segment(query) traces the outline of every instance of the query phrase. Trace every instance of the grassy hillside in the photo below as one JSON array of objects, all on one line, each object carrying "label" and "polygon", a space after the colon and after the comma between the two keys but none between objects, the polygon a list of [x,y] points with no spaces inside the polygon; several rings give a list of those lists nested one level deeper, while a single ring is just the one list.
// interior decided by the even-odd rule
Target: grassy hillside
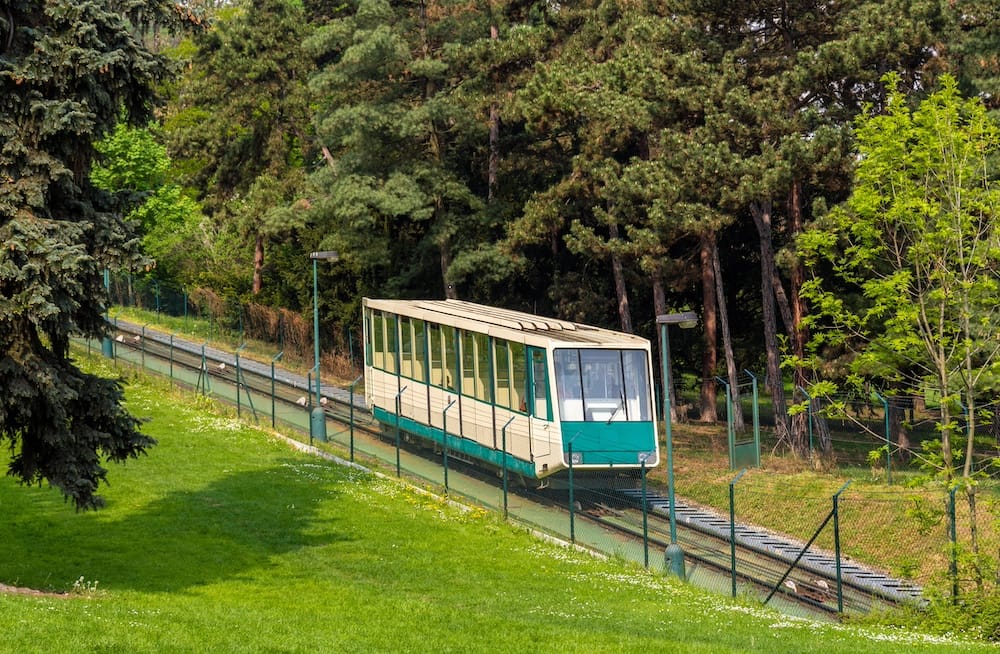
[{"label": "grassy hillside", "polygon": [[49,593],[0,592],[1,652],[588,652],[986,652],[990,648],[897,632],[876,632],[793,620],[761,608],[736,604],[616,561],[604,561],[544,542],[479,510],[462,511],[389,480],[297,453],[269,435],[212,412],[193,397],[172,396],[162,385],[136,380],[127,390],[131,411],[149,419],[145,429],[161,442],[145,458],[111,469],[106,510],[78,515],[50,488],[18,488],[11,479],[0,479],[0,514],[4,521],[4,538],[0,540],[0,583]]}]

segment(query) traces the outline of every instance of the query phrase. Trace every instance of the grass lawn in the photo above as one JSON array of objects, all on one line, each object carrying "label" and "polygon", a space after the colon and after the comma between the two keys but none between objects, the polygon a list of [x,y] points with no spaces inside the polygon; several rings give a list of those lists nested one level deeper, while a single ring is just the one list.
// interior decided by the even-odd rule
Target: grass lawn
[{"label": "grass lawn", "polygon": [[7,652],[600,652],[919,652],[996,651],[984,645],[963,644],[898,632],[867,631],[790,619],[759,607],[737,604],[618,561],[604,561],[543,541],[480,510],[463,511],[384,478],[298,453],[268,434],[214,413],[192,396],[173,395],[161,383],[136,380],[128,388],[129,408],[149,420],[145,429],[160,442],[146,457],[111,469],[104,511],[77,514],[51,488],[21,488],[8,478],[0,479],[0,506],[4,535],[0,542],[0,583],[61,594],[0,593],[0,651]]}]

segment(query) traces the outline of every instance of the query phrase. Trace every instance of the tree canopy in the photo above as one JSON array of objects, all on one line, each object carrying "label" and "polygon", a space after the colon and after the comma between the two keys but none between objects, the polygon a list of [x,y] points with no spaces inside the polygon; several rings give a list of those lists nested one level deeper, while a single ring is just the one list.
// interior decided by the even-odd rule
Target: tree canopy
[{"label": "tree canopy", "polygon": [[[866,105],[871,118],[925,98],[943,72],[953,72],[955,87],[995,108],[997,10],[984,0],[854,0],[833,4],[804,0],[753,3],[605,0],[564,3],[535,0],[420,1],[241,0],[236,2],[138,3],[124,15],[111,3],[19,2],[0,15],[4,112],[0,124],[4,228],[8,316],[35,318],[4,332],[8,351],[62,353],[70,333],[101,333],[100,271],[137,265],[152,256],[175,281],[295,310],[309,305],[308,251],[338,249],[341,261],[324,269],[319,298],[325,328],[358,328],[359,296],[458,297],[625,329],[656,339],[655,315],[694,307],[703,317],[699,344],[676,353],[681,366],[700,369],[700,419],[715,420],[716,376],[766,368],[782,441],[800,454],[805,452],[804,418],[785,417],[782,376],[791,369],[793,387],[807,387],[823,366],[809,367],[808,343],[822,344],[825,301],[809,277],[832,279],[817,247],[797,238],[815,222],[824,230],[839,213],[828,213],[862,184],[853,140],[865,134],[854,121]],[[168,71],[158,27],[192,22],[191,7],[208,10],[213,19],[203,32],[166,50],[183,72],[175,85],[158,87]],[[153,130],[111,133],[117,122],[147,128],[157,88],[171,96]],[[878,79],[890,70],[900,75],[892,100]],[[96,142],[101,142],[102,167],[90,176]],[[38,379],[16,388],[40,388]]]},{"label": "tree canopy", "polygon": [[[804,291],[815,303],[813,347],[817,355],[844,350],[850,351],[848,385],[874,380],[908,394],[926,395],[929,390],[939,403],[941,443],[940,471],[950,479],[957,460],[962,461],[962,477],[971,476],[978,398],[983,392],[996,393],[1000,360],[1000,310],[997,305],[1000,259],[1000,187],[991,168],[1000,149],[1000,130],[979,100],[962,100],[955,77],[943,76],[940,88],[911,110],[894,74],[885,78],[889,91],[885,113],[868,112],[857,119],[858,162],[853,192],[848,201],[803,235],[800,244],[814,274]],[[956,429],[955,415],[967,412],[964,452],[953,453],[952,436]]]},{"label": "tree canopy", "polygon": [[152,115],[155,86],[169,75],[168,61],[145,46],[143,36],[152,25],[174,28],[199,22],[182,4],[155,1],[131,3],[63,1],[6,2],[0,23],[0,436],[13,450],[8,472],[25,483],[49,481],[79,508],[99,507],[98,484],[107,477],[102,460],[120,461],[139,455],[154,443],[123,408],[121,384],[81,372],[69,356],[70,339],[75,336],[98,337],[106,333],[103,270],[136,267],[143,261],[137,242],[111,194],[96,187],[90,177],[97,139],[111,132],[120,119],[144,125]]}]

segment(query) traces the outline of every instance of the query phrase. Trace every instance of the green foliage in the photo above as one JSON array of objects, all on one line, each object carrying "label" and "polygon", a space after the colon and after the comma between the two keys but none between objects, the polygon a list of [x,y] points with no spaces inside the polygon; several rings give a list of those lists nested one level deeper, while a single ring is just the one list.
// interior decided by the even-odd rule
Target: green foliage
[{"label": "green foliage", "polygon": [[96,144],[98,162],[91,173],[91,179],[98,188],[111,192],[122,192],[141,193],[151,191],[163,184],[170,164],[165,147],[158,142],[150,128],[133,128],[120,123],[113,133]]},{"label": "green foliage", "polygon": [[482,111],[483,104],[466,49],[489,37],[488,17],[459,2],[434,3],[432,8],[363,0],[352,14],[338,18],[318,29],[305,45],[314,56],[327,62],[312,80],[312,86],[324,99],[315,119],[318,137],[327,150],[325,165],[310,180],[317,199],[309,218],[323,236],[315,248],[339,250],[347,264],[357,268],[369,292],[396,296],[449,294],[456,283],[470,283],[488,291],[493,285],[467,276],[467,262],[451,273],[452,263],[460,257],[474,257],[500,235],[498,222],[485,209],[477,160],[487,132]]},{"label": "green foliage", "polygon": [[121,461],[144,452],[154,441],[138,432],[138,423],[122,409],[120,384],[81,372],[68,355],[71,335],[101,336],[105,332],[103,274],[105,268],[131,268],[141,261],[134,236],[108,195],[88,180],[96,151],[94,142],[111,133],[121,117],[131,124],[145,124],[150,116],[155,85],[169,73],[166,60],[147,49],[140,35],[154,24],[171,30],[197,21],[186,9],[173,3],[156,1],[131,3],[22,1],[6,4],[0,37],[0,437],[14,452],[7,471],[25,484],[49,481],[79,508],[99,507],[101,499],[94,494],[107,472],[103,460]]},{"label": "green foliage", "polygon": [[[1000,231],[995,227],[1000,189],[991,177],[989,162],[1000,147],[1000,133],[979,101],[961,99],[954,79],[944,76],[941,87],[912,112],[903,93],[895,89],[899,77],[886,78],[890,90],[886,113],[869,112],[856,121],[860,155],[854,191],[846,205],[833,211],[799,239],[798,248],[814,275],[803,291],[815,308],[811,320],[814,351],[847,350],[853,352],[851,371],[863,378],[896,385],[913,394],[931,387],[941,398],[939,424],[942,433],[941,472],[951,475],[955,456],[951,448],[952,418],[960,400],[973,417],[984,379],[992,379],[999,345],[1000,315],[995,299],[999,287],[993,270],[1000,261]],[[964,476],[970,475],[975,421],[969,420]]]},{"label": "green foliage", "polygon": [[[270,247],[299,237],[304,203],[303,168],[315,159],[310,122],[312,97],[306,83],[314,65],[300,47],[310,30],[302,3],[283,0],[232,3],[219,11],[212,28],[194,38],[195,52],[187,64],[191,70],[180,81],[164,121],[167,145],[185,186],[193,189],[209,220],[201,237],[205,249],[198,278],[187,280],[223,288],[260,291],[263,287]],[[277,297],[294,296],[301,286],[272,290]],[[283,281],[279,275],[267,278],[275,285]]]},{"label": "green foliage", "polygon": [[156,268],[157,277],[162,280],[191,280],[196,277],[200,261],[204,259],[204,244],[199,232],[203,216],[199,205],[176,184],[166,182],[171,166],[165,147],[159,143],[153,127],[133,128],[119,124],[113,134],[99,142],[96,147],[101,160],[91,173],[91,179],[96,186],[119,197],[120,206],[127,212],[126,220],[135,226],[142,240],[142,251]]},{"label": "green foliage", "polygon": [[972,638],[1000,642],[1000,592],[967,598],[953,605],[950,598],[939,598],[923,609],[907,608],[888,613],[878,613],[865,617],[851,620],[852,623],[924,630],[930,633],[943,635],[962,634]]}]

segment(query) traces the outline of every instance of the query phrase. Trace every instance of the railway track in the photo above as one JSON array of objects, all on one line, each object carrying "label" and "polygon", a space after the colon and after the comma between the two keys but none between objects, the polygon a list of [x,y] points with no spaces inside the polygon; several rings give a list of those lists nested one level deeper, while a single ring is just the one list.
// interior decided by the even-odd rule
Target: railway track
[{"label": "railway track", "polygon": [[[137,359],[142,366],[151,368],[192,389],[207,392],[219,387],[232,387],[238,390],[244,407],[255,412],[262,398],[269,400],[272,395],[283,407],[308,410],[315,405],[315,389],[310,380],[281,368],[204,345],[200,345],[123,321],[116,321],[114,339],[117,357],[123,354],[130,359]],[[332,420],[346,423],[353,418],[355,427],[362,432],[374,435],[379,431],[376,423],[372,421],[364,402],[363,393],[352,394],[337,386],[323,385],[320,394],[324,413]],[[258,405],[252,404],[256,397]]]},{"label": "railway track", "polygon": [[[875,609],[922,602],[921,592],[918,587],[857,563],[842,560],[840,573],[842,600],[838,603],[836,562],[832,554],[810,549],[799,559],[804,544],[745,525],[736,525],[735,567],[738,586],[765,593],[773,591],[785,598],[829,614],[844,612],[864,613]],[[730,576],[733,570],[729,520],[704,510],[678,503],[676,511],[678,541],[689,561]],[[613,496],[584,494],[580,500],[581,515],[609,528],[643,539],[642,493],[641,489],[623,489]],[[646,492],[646,537],[651,545],[661,552],[669,543],[669,503],[667,498]]]},{"label": "railway track", "polygon": [[[278,402],[285,412],[297,413],[300,417],[313,407],[315,398],[311,380],[269,364],[265,364],[204,345],[199,345],[127,322],[117,320],[113,336],[117,353],[195,390],[216,394],[214,388],[234,388],[236,397],[221,397],[242,407],[256,414],[260,402]],[[757,592],[774,590],[785,599],[825,614],[839,613],[834,560],[827,554],[810,551],[788,572],[801,549],[801,544],[745,525],[736,526],[736,574],[739,587]],[[675,512],[680,542],[690,567],[703,566],[729,577],[732,570],[728,520],[678,502]],[[921,601],[919,588],[853,563],[841,564],[842,610],[859,613],[878,607]],[[594,495],[585,491],[577,495],[580,517],[634,539],[643,539],[642,490],[625,488],[610,495]],[[321,404],[329,420],[351,426],[351,431],[381,442],[384,436],[366,408],[363,395],[329,385],[321,387]],[[646,543],[661,550],[669,543],[669,504],[667,498],[646,493]],[[568,505],[551,496],[530,496],[531,501],[546,501],[566,511]],[[479,479],[497,482],[496,478],[483,474]],[[276,407],[269,415],[280,415]]]}]

